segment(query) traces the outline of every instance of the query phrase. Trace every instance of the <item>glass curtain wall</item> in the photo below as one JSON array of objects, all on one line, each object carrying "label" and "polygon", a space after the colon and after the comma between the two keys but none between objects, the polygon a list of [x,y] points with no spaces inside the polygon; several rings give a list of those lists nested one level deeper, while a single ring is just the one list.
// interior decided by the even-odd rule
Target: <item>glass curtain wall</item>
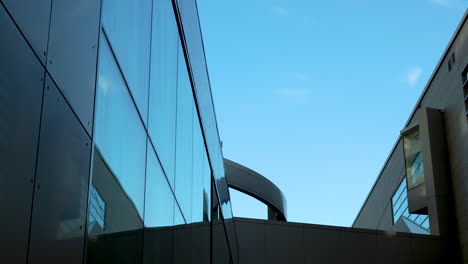
[{"label": "glass curtain wall", "polygon": [[[98,62],[92,178],[89,195],[86,257],[89,263],[209,263],[213,253],[211,240],[212,232],[212,158],[208,156],[197,103],[192,85],[192,76],[180,36],[172,0],[103,0]],[[224,247],[228,246],[224,225],[220,237]]]},{"label": "glass curtain wall", "polygon": [[[211,123],[208,129],[199,117],[204,115],[200,108],[213,108],[197,101],[193,85],[193,67],[187,63],[187,54],[181,38],[172,0],[103,0],[100,37],[99,43],[92,172],[89,196],[86,257],[88,263],[223,263],[233,262],[223,214],[224,210],[231,219],[233,214],[223,209],[230,201],[224,176],[214,177],[213,165],[217,168],[218,174],[223,165],[222,160],[209,156],[206,147],[207,132],[217,127]],[[226,188],[222,195],[212,186],[213,182]],[[216,208],[216,218],[212,222],[213,202]]]}]

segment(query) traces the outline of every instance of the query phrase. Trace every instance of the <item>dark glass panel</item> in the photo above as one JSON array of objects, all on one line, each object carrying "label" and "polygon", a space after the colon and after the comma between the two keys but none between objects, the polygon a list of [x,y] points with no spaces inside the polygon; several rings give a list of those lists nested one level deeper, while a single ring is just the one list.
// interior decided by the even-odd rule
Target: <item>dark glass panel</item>
[{"label": "dark glass panel", "polygon": [[44,65],[46,60],[47,45],[49,30],[49,26],[51,7],[51,0],[45,0],[41,1],[35,0],[2,0],[23,33],[39,58]]},{"label": "dark glass panel", "polygon": [[8,217],[2,217],[0,228],[0,259],[5,263],[25,263],[26,259],[34,179],[42,97],[44,70],[30,49],[1,5],[0,6],[0,31],[4,39],[0,53],[0,158],[1,162],[0,171],[0,201],[15,201],[0,203],[0,211]]},{"label": "dark glass panel", "polygon": [[44,97],[36,179],[31,227],[29,259],[30,263],[74,263],[81,264],[84,244],[89,175],[90,169],[91,142],[85,131],[67,103],[48,76]]},{"label": "dark glass panel", "polygon": [[152,0],[105,0],[103,4],[102,21],[103,25],[124,75],[137,106],[145,123],[147,118],[150,52],[151,20]]},{"label": "dark glass panel", "polygon": [[100,11],[100,0],[62,1],[53,1],[50,31],[47,68],[51,75],[87,130],[90,135],[92,132],[94,102],[96,69],[97,51]]}]

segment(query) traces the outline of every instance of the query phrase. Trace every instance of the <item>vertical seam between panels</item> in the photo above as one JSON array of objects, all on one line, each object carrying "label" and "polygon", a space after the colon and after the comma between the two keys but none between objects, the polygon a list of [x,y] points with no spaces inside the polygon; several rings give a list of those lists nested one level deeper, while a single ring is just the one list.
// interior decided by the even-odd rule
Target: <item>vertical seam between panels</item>
[{"label": "vertical seam between panels", "polygon": [[96,123],[96,108],[98,84],[99,72],[99,66],[100,44],[102,25],[101,21],[102,15],[102,9],[104,0],[100,0],[100,5],[98,27],[97,37],[96,52],[96,61],[94,93],[93,108],[93,118],[91,130],[91,142],[90,165],[88,179],[88,190],[86,206],[86,217],[84,226],[84,238],[83,255],[82,262],[83,264],[87,262],[88,230],[89,209],[90,197],[90,192],[93,178],[94,158],[95,149],[94,138]]},{"label": "vertical seam between panels", "polygon": [[[149,39],[149,46],[148,69],[148,84],[146,117],[146,129],[145,133],[146,137],[145,165],[145,169],[143,197],[142,233],[141,244],[141,263],[143,263],[144,253],[145,224],[146,204],[146,190],[148,170],[148,156],[149,144],[153,145],[150,141],[149,130],[149,124],[150,100],[151,82],[152,48],[153,23],[153,13],[154,15],[153,8],[154,8],[153,1],[150,0],[151,6],[150,11],[151,13]],[[159,161],[157,154],[155,152],[155,155]],[[145,124],[143,121],[143,125],[145,128]]]},{"label": "vertical seam between panels", "polygon": [[36,184],[38,168],[39,157],[40,147],[40,142],[42,126],[42,117],[44,105],[45,90],[46,78],[46,73],[44,69],[42,91],[41,105],[41,108],[39,118],[38,136],[37,141],[36,157],[34,175],[32,178],[33,180],[33,186],[32,191],[29,221],[29,225],[28,238],[26,256],[26,263],[29,263],[29,255],[31,238],[32,228],[33,213]]},{"label": "vertical seam between panels", "polygon": [[[53,0],[51,0],[49,17],[48,36],[47,44],[46,49],[46,55],[47,53],[45,64],[43,67],[44,72],[43,76],[42,95],[41,104],[41,108],[39,122],[39,127],[37,143],[36,155],[35,170],[34,175],[32,197],[31,201],[30,216],[29,227],[27,248],[26,255],[26,263],[29,263],[30,257],[30,251],[31,247],[30,245],[31,241],[32,229],[33,217],[34,203],[36,192],[35,193],[37,179],[39,158],[40,150],[40,144],[42,125],[43,114],[45,105],[44,106],[45,96],[45,89],[47,73],[47,60],[49,43],[50,35],[51,22],[52,16]],[[24,35],[23,36],[24,38],[29,46],[29,44]],[[34,49],[30,46],[33,51],[33,54],[35,54]],[[17,24],[18,30],[19,28]]]}]

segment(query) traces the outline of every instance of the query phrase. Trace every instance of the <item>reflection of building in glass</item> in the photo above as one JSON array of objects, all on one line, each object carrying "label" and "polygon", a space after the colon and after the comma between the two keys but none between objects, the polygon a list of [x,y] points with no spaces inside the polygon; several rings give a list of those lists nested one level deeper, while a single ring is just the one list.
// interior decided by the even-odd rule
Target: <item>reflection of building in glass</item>
[{"label": "reflection of building in glass", "polygon": [[[6,250],[1,250],[0,259],[6,263],[148,263],[238,263],[238,244],[234,225],[220,144],[195,1],[147,0],[135,1],[87,0],[75,2],[53,1],[2,1],[0,8],[0,26],[3,37],[9,40],[1,53],[0,83],[8,85],[7,102],[16,102],[17,107],[9,106],[11,116],[3,120],[17,120],[6,124],[25,134],[18,138],[29,138],[31,142],[18,142],[10,151],[22,157],[24,169],[18,171],[17,156],[6,170],[23,175],[6,184],[21,196],[12,213],[12,220],[3,225],[9,237],[19,237]],[[14,195],[1,188],[2,198]]]},{"label": "reflection of building in glass", "polygon": [[[378,179],[351,229],[286,222],[286,199],[274,184],[261,175],[237,163],[224,159],[221,149],[196,4],[196,0],[98,0],[64,1],[0,0],[0,31],[4,40],[0,52],[0,161],[0,197],[2,210],[0,259],[1,263],[235,263],[367,263],[440,263],[449,257],[467,260],[468,231],[465,224],[468,218],[466,145],[467,65],[468,57],[466,15],[462,22],[397,142]],[[243,191],[268,205],[269,221],[233,217],[228,186]],[[450,62],[450,72],[441,67]]]},{"label": "reflection of building in glass", "polygon": [[105,218],[106,204],[96,189],[94,185],[91,185],[90,193],[89,198],[90,199],[89,204],[89,208],[88,225],[92,225],[97,223],[100,227],[102,229],[104,229],[105,223]]}]

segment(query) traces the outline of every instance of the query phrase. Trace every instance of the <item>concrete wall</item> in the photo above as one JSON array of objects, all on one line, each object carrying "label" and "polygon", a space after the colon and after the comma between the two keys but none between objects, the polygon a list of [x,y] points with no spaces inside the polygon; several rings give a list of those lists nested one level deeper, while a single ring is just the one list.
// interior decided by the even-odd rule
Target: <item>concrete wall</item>
[{"label": "concrete wall", "polygon": [[403,145],[401,140],[399,140],[387,163],[379,177],[368,198],[355,221],[352,227],[382,230],[394,231],[393,222],[392,205],[391,201],[392,197],[405,175]]},{"label": "concrete wall", "polygon": [[363,229],[293,223],[289,223],[242,218],[234,218],[239,242],[240,262],[242,264],[307,263],[319,264],[324,263],[330,264],[337,263],[378,263],[382,264],[391,263],[443,263],[443,259],[448,256],[442,251],[439,237]]},{"label": "concrete wall", "polygon": [[[461,74],[468,62],[468,28],[465,15],[442,57],[421,97],[416,106],[435,108],[444,110],[444,118],[448,151],[448,156],[450,163],[450,177],[455,212],[454,220],[455,224],[453,229],[458,235],[458,245],[461,250],[464,263],[468,263],[468,161],[466,157],[468,153],[468,131],[467,120],[464,102],[463,83]],[[397,185],[404,175],[402,149],[400,138],[393,150],[367,200],[357,218],[353,226],[365,228],[388,230],[392,230],[390,199]],[[405,127],[417,123],[418,109],[411,115]],[[455,60],[451,71],[448,70],[448,61],[454,52]]]}]

